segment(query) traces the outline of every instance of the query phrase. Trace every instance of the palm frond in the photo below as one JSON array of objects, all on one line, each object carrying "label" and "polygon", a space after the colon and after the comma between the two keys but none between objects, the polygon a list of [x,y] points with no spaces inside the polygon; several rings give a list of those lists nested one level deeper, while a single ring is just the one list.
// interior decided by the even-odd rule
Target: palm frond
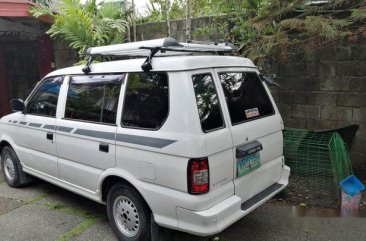
[{"label": "palm frond", "polygon": [[289,19],[282,20],[279,24],[278,22],[278,27],[284,29],[294,30],[299,31],[303,31],[305,25],[304,20],[300,19],[291,18]]},{"label": "palm frond", "polygon": [[117,9],[115,4],[105,4],[98,8],[95,0],[88,0],[82,5],[79,0],[60,0],[58,5],[59,13],[54,15],[48,2],[53,0],[43,0],[43,2],[32,9],[32,14],[35,16],[41,16],[45,14],[51,14],[54,18],[54,22],[51,27],[47,32],[52,38],[61,39],[69,44],[69,46],[77,51],[81,54],[88,48],[94,46],[107,45],[118,41],[122,41],[125,33],[128,22],[124,17],[123,13],[121,9]]},{"label": "palm frond", "polygon": [[356,21],[362,21],[366,20],[366,7],[361,7],[357,9],[353,9],[352,11],[351,18],[355,20]]}]

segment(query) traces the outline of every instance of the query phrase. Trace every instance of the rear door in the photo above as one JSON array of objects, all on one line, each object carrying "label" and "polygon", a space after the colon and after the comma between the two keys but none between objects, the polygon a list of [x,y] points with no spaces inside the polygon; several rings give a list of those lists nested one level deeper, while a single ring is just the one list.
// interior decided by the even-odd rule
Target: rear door
[{"label": "rear door", "polygon": [[240,197],[245,201],[277,182],[280,178],[282,171],[282,162],[283,142],[282,131],[283,127],[281,117],[276,107],[267,87],[260,79],[255,69],[246,68],[227,68],[223,69],[215,69],[215,74],[219,84],[220,93],[225,106],[224,109],[231,133],[233,144],[232,153],[235,194]]},{"label": "rear door", "polygon": [[234,194],[234,188],[232,180],[233,176],[232,147],[233,145],[230,131],[229,122],[225,120],[223,111],[224,107],[223,99],[220,100],[218,88],[219,84],[215,82],[214,72],[212,68],[207,70],[202,70],[192,71],[190,78],[193,84],[193,92],[195,96],[197,107],[198,116],[201,123],[202,137],[203,142],[206,144],[206,149],[209,162],[210,172],[210,192],[209,192],[211,204],[213,206]]},{"label": "rear door", "polygon": [[58,165],[61,178],[66,181],[84,189],[92,191],[96,191],[97,181],[101,173],[105,170],[115,166],[115,148],[117,110],[121,87],[124,80],[124,74],[114,75],[100,75],[74,76],[70,77],[66,100],[63,107],[65,111],[64,117],[57,121],[56,140],[57,138]]}]

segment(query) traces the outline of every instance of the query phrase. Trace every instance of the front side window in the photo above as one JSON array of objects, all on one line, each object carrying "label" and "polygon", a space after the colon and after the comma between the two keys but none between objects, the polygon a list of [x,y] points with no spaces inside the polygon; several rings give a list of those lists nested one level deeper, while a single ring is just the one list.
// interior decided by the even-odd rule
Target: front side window
[{"label": "front side window", "polygon": [[167,118],[169,110],[169,99],[168,78],[165,73],[133,73],[129,74],[123,109],[122,118],[122,126],[126,127],[156,130],[162,126]]},{"label": "front side window", "polygon": [[27,114],[31,114],[49,117],[55,117],[60,89],[63,81],[63,77],[53,77],[46,80],[41,83],[36,91],[27,104],[26,110]]},{"label": "front side window", "polygon": [[75,76],[71,78],[67,96],[65,115],[65,118],[93,122],[111,124],[116,124],[116,116],[121,85],[125,75],[94,75],[92,76]]},{"label": "front side window", "polygon": [[219,128],[224,127],[224,123],[218,97],[214,83],[211,74],[201,74],[193,76],[193,83],[200,120],[202,129],[205,133]]},{"label": "front side window", "polygon": [[258,76],[255,72],[230,72],[228,73],[220,73],[219,75],[222,86],[229,111],[230,116],[232,124],[235,125],[244,122],[248,120],[255,119],[270,115],[274,113],[274,109],[266,91]]}]

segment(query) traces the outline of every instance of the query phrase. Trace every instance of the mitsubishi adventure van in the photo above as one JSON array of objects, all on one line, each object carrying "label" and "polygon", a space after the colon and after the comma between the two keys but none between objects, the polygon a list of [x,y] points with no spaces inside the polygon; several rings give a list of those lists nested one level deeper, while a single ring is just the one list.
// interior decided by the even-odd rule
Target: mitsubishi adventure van
[{"label": "mitsubishi adventure van", "polygon": [[[100,203],[106,204],[110,224],[119,239],[125,241],[150,240],[152,220],[160,226],[202,236],[216,234],[254,210],[287,186],[290,170],[284,163],[283,148],[283,122],[265,81],[250,59],[226,55],[234,50],[230,46],[181,43],[171,38],[91,48],[86,52],[90,57],[87,65],[56,70],[40,81],[28,98],[24,101],[17,99],[11,101],[12,114],[2,117],[0,123],[0,139],[1,165],[7,184],[15,189],[24,186],[34,176]],[[123,56],[124,60],[100,62],[101,56]],[[97,57],[100,63],[92,63]]]}]

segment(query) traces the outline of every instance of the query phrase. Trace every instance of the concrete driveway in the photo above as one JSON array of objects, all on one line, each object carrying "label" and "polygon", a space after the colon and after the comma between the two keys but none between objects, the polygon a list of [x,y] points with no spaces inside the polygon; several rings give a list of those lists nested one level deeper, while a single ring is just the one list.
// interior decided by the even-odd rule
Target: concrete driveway
[{"label": "concrete driveway", "polygon": [[[0,241],[64,241],[68,240],[89,241],[113,241],[117,240],[109,227],[104,206],[91,201],[47,183],[39,181],[28,187],[20,189],[14,189],[7,186],[0,171]],[[222,241],[253,241],[296,240],[323,241],[330,240],[334,241],[355,240],[366,240],[366,218],[354,217],[350,218],[306,217],[296,217],[290,207],[273,204],[266,204],[216,236]],[[173,231],[171,241],[211,241],[213,237],[203,238]]]}]

